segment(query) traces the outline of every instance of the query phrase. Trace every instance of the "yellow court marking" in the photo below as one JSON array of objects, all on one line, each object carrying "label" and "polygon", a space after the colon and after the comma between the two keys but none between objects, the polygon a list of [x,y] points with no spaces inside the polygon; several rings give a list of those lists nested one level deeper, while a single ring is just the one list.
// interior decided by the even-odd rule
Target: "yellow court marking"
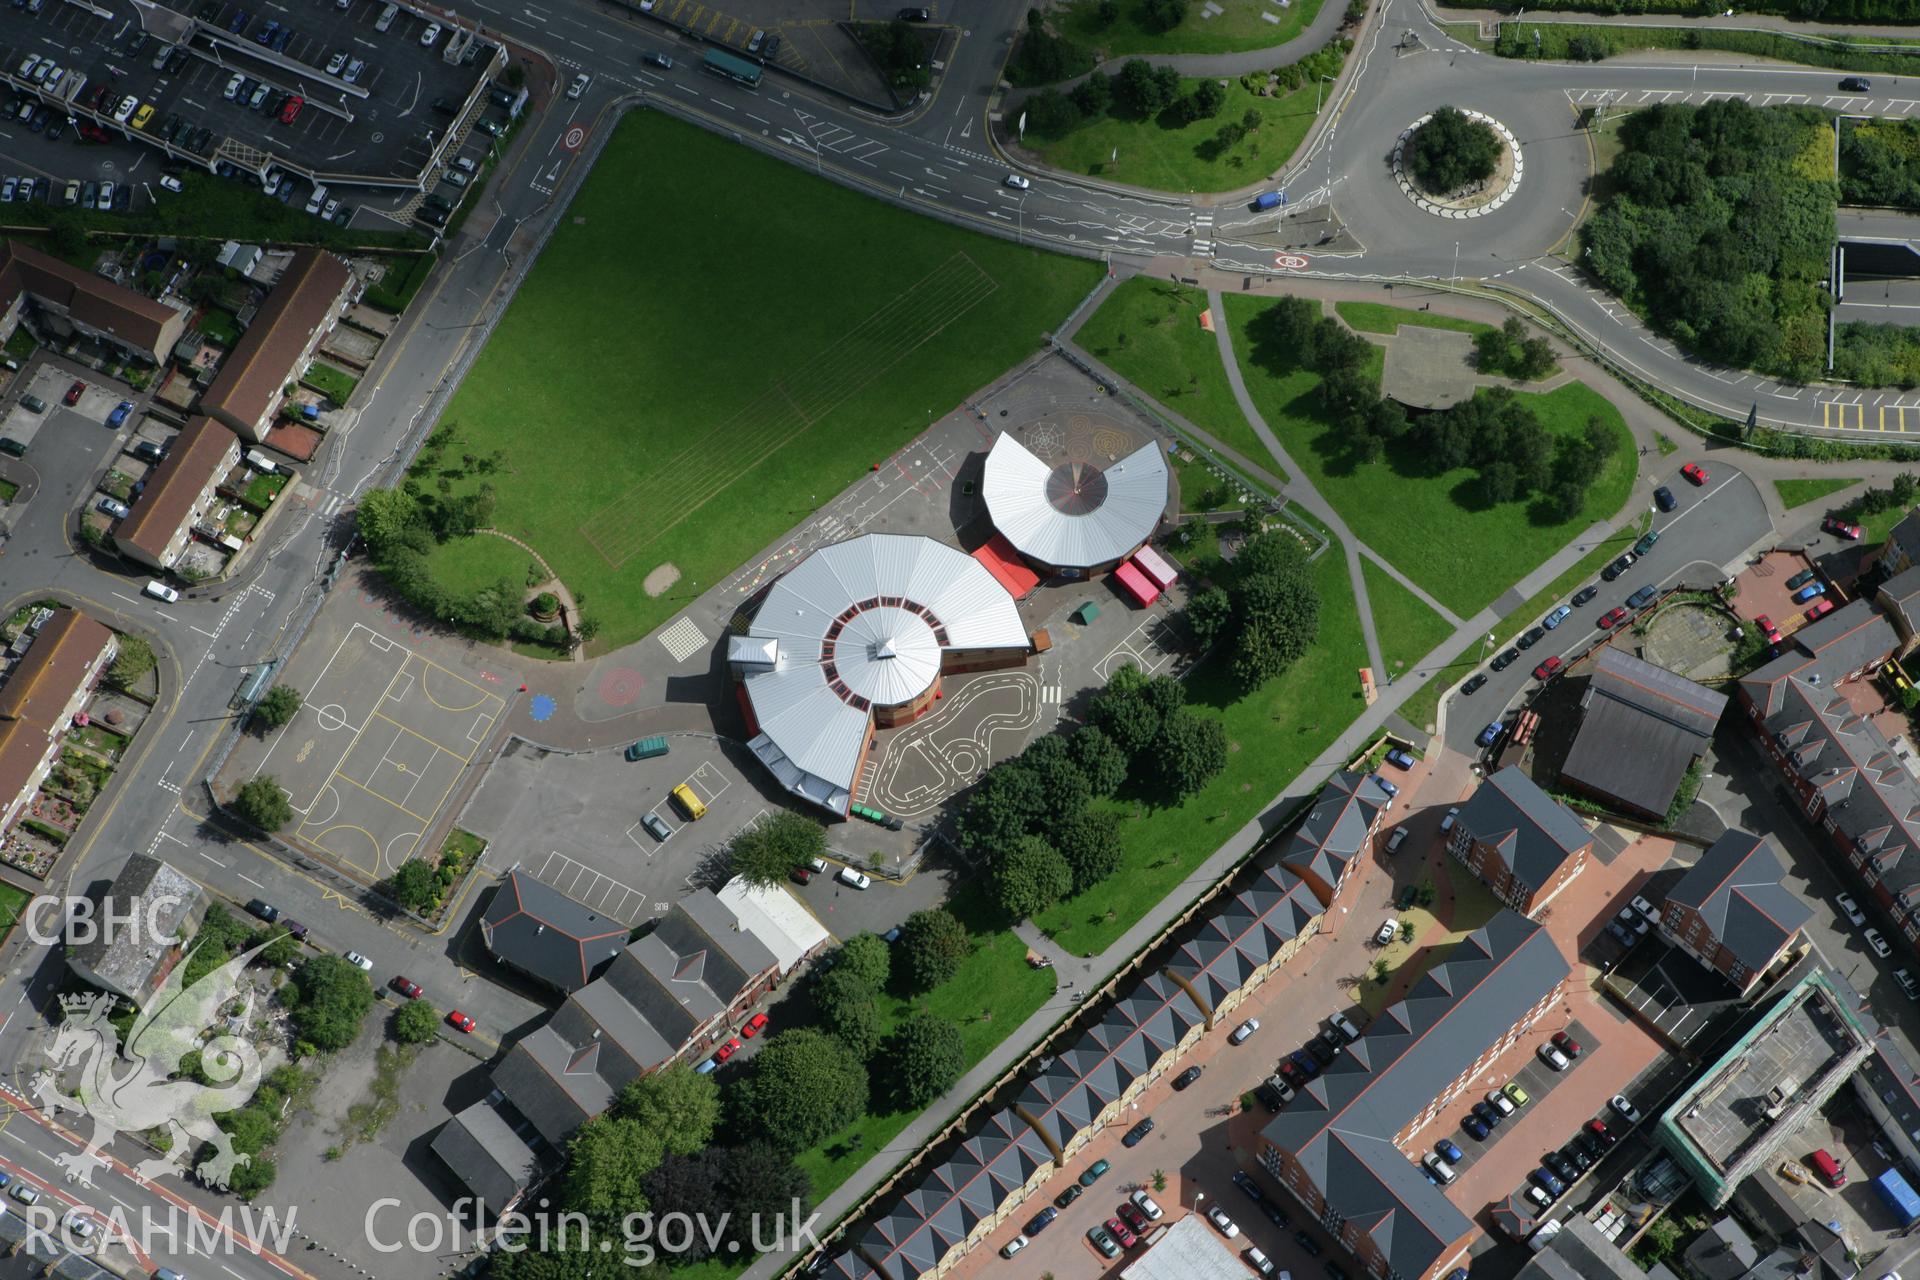
[{"label": "yellow court marking", "polygon": [[[346,782],[368,795],[372,796],[392,808],[419,822],[426,823],[431,820],[415,813],[345,774],[336,774],[338,780]],[[351,824],[337,824],[327,830],[337,829],[338,826],[351,826]],[[372,840],[370,833],[365,833],[362,828],[352,827],[352,829],[361,830]]]},{"label": "yellow court marking", "polygon": [[471,762],[471,756],[464,756],[459,753],[422,734],[408,725],[392,719],[381,712],[374,712],[374,717],[384,721],[398,730],[428,745],[436,751],[449,755],[461,760],[463,764]]},{"label": "yellow court marking", "polygon": [[323,842],[325,838],[338,831],[356,832],[367,840],[373,852],[372,873],[377,875],[380,862],[380,842],[365,828],[352,824],[340,823],[328,826],[309,838],[309,842],[326,853],[328,857],[336,859],[355,869],[361,869],[363,865],[343,851],[336,850]]}]

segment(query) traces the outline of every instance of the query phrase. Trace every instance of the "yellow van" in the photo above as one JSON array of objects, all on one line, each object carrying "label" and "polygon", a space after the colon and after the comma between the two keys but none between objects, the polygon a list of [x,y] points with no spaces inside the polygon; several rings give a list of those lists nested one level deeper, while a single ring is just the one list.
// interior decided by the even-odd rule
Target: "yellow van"
[{"label": "yellow van", "polygon": [[672,799],[690,820],[697,820],[705,816],[707,810],[705,805],[685,783],[673,787],[671,793]]}]

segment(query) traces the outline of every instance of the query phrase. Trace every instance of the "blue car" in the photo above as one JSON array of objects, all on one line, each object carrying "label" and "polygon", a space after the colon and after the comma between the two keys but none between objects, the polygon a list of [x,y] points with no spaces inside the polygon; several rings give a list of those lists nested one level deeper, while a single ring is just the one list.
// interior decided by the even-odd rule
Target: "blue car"
[{"label": "blue car", "polygon": [[1566,1192],[1566,1185],[1560,1178],[1543,1167],[1529,1171],[1528,1178],[1556,1199]]},{"label": "blue car", "polygon": [[116,429],[123,425],[134,406],[131,402],[122,400],[111,413],[107,421],[108,427]]},{"label": "blue car", "polygon": [[1321,1071],[1321,1067],[1318,1061],[1304,1050],[1295,1050],[1289,1055],[1289,1059],[1310,1079],[1316,1077]]},{"label": "blue car", "polygon": [[1555,629],[1570,616],[1572,611],[1570,607],[1565,604],[1555,609],[1542,620],[1542,625],[1548,630]]},{"label": "blue car", "polygon": [[1488,1126],[1490,1130],[1498,1127],[1502,1119],[1501,1115],[1495,1108],[1484,1102],[1476,1102],[1471,1109],[1472,1113]]},{"label": "blue car", "polygon": [[1457,1163],[1463,1159],[1463,1154],[1460,1148],[1450,1140],[1443,1138],[1435,1142],[1435,1151],[1450,1164]]},{"label": "blue car", "polygon": [[1462,1129],[1477,1140],[1484,1140],[1488,1138],[1490,1133],[1489,1127],[1474,1114],[1468,1113],[1462,1120]]},{"label": "blue car", "polygon": [[1476,738],[1476,745],[1483,749],[1491,748],[1504,732],[1504,726],[1499,722],[1495,722],[1488,725]]},{"label": "blue car", "polygon": [[1655,586],[1647,585],[1635,592],[1627,599],[1626,604],[1628,608],[1633,609],[1641,608],[1654,599],[1657,590]]},{"label": "blue car", "polygon": [[1411,770],[1415,762],[1413,757],[1407,751],[1397,748],[1392,748],[1385,754],[1385,761],[1403,770]]},{"label": "blue car", "polygon": [[1370,774],[1370,778],[1388,797],[1395,797],[1399,793],[1396,785],[1379,774]]},{"label": "blue car", "polygon": [[1802,588],[1794,594],[1793,599],[1795,603],[1804,604],[1825,593],[1825,587],[1823,583],[1816,581]]},{"label": "blue car", "polygon": [[1025,1226],[1024,1233],[1029,1236],[1037,1235],[1058,1218],[1058,1210],[1050,1205],[1042,1209],[1035,1217],[1029,1220]]}]

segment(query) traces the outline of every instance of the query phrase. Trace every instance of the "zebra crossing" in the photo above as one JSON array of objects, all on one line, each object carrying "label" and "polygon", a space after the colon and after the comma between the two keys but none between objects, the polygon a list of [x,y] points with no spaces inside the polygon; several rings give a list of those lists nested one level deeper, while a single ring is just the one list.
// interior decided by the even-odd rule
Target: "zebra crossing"
[{"label": "zebra crossing", "polygon": [[1810,94],[1725,90],[1582,89],[1565,91],[1568,100],[1574,107],[1635,107],[1664,104],[1704,105],[1709,102],[1738,98],[1760,107],[1796,105],[1807,105],[1829,110],[1887,118],[1903,118],[1920,113],[1920,99],[1878,98],[1844,94]]},{"label": "zebra crossing", "polygon": [[1212,237],[1214,216],[1213,212],[1208,210],[1200,210],[1195,212],[1193,220],[1192,233],[1194,237],[1192,252],[1192,256],[1199,258],[1211,258],[1213,251],[1213,241]]}]

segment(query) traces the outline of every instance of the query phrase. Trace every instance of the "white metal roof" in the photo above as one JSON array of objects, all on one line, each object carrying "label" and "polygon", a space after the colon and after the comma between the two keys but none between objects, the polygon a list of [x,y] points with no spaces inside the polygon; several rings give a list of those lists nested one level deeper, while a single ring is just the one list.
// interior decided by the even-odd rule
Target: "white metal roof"
[{"label": "white metal roof", "polygon": [[1167,468],[1159,443],[1152,441],[1104,470],[1089,462],[1071,462],[1051,467],[1005,433],[997,439],[985,462],[982,492],[995,528],[1025,555],[1044,564],[1065,568],[1090,568],[1113,562],[1131,553],[1150,537],[1167,503]]},{"label": "white metal roof", "polygon": [[716,896],[732,913],[742,926],[752,933],[776,956],[781,976],[791,972],[808,955],[832,939],[813,914],[782,886],[756,887],[737,877],[725,884]]},{"label": "white metal roof", "polygon": [[939,674],[943,649],[1027,648],[1029,640],[1013,599],[978,560],[928,537],[872,534],[821,548],[774,583],[748,631],[753,637],[777,641],[778,659],[770,670],[747,674],[745,686],[762,733],[748,745],[789,790],[837,812],[846,813],[855,772],[870,728],[872,707],[905,704],[928,689]]}]

